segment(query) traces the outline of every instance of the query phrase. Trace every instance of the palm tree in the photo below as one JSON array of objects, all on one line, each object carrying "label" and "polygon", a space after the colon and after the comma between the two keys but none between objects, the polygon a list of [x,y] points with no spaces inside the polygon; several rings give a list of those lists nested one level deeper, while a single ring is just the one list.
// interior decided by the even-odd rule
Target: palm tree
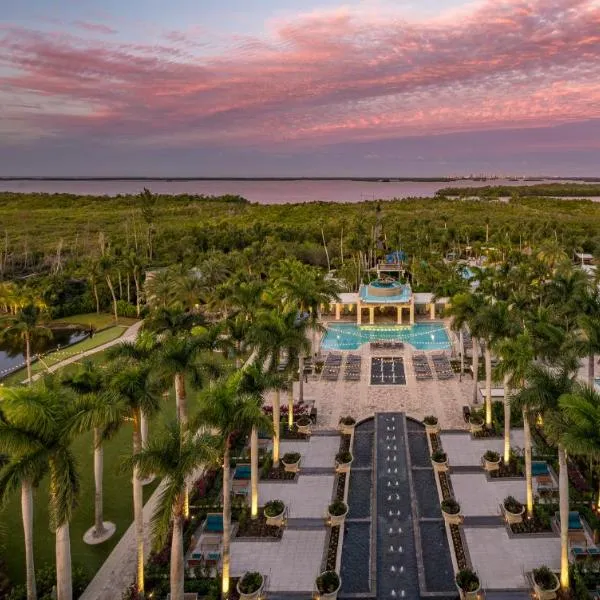
[{"label": "palm tree", "polygon": [[[282,384],[280,377],[269,372],[264,372],[258,361],[246,366],[242,371],[238,391],[242,395],[255,399],[262,407],[264,394],[272,389],[280,389]],[[257,427],[253,427],[250,434],[251,445],[251,518],[255,520],[258,516],[258,435],[259,431]],[[272,433],[274,427],[270,423],[268,428],[262,432]]]},{"label": "palm tree", "polygon": [[31,345],[36,339],[45,338],[51,338],[52,334],[51,330],[41,324],[43,314],[41,310],[31,302],[22,307],[15,316],[7,319],[8,327],[0,331],[0,339],[4,338],[17,337],[23,341],[24,345],[28,383],[32,384],[31,357]]},{"label": "palm tree", "polygon": [[[9,463],[3,468],[0,478],[0,494],[5,495],[21,487],[24,511],[23,515],[27,554],[31,551],[27,546],[31,536],[27,530],[31,522],[30,486],[27,494],[23,494],[23,483],[38,483],[43,475],[49,473],[50,513],[51,527],[55,531],[56,545],[57,600],[72,600],[71,558],[69,525],[79,490],[79,476],[77,472],[75,457],[70,448],[74,433],[71,425],[74,401],[67,391],[49,381],[25,388],[6,388],[1,391],[3,421],[0,427],[0,451],[10,455]],[[27,577],[28,593],[35,594],[35,584],[29,571]],[[33,560],[28,560],[27,569],[33,568]]]},{"label": "palm tree", "polygon": [[529,411],[542,415],[548,435],[549,440],[556,443],[558,449],[559,469],[559,499],[561,554],[561,569],[560,580],[562,589],[569,589],[568,532],[569,493],[566,449],[562,439],[565,429],[559,402],[563,396],[572,392],[574,381],[571,361],[567,356],[567,361],[550,368],[534,364],[527,373],[527,386],[518,393],[515,399],[521,407],[528,407]]},{"label": "palm tree", "polygon": [[[155,380],[152,376],[153,366],[148,362],[133,363],[129,362],[124,363],[119,362],[112,365],[112,369],[107,378],[107,385],[106,396],[120,413],[119,423],[125,420],[131,421],[133,425],[133,454],[139,454],[142,449],[142,414],[147,418],[155,414],[160,409],[160,391]],[[134,519],[136,536],[137,556],[136,581],[138,593],[144,594],[144,537],[142,480],[138,467],[134,465],[133,474],[133,489]]]},{"label": "palm tree", "polygon": [[118,323],[118,307],[116,294],[112,277],[114,273],[115,262],[113,258],[108,255],[103,255],[99,261],[99,269],[106,282],[111,295],[112,300],[115,323]]},{"label": "palm tree", "polygon": [[260,401],[256,398],[240,393],[240,383],[242,376],[242,372],[237,372],[225,380],[213,383],[200,397],[199,409],[192,423],[192,430],[199,426],[212,426],[217,430],[222,442],[223,472],[223,542],[222,577],[222,594],[226,597],[229,592],[230,574],[231,499],[230,482],[230,453],[232,436],[236,433],[248,436],[252,429],[265,430],[269,428],[269,421],[262,409]]},{"label": "palm tree", "polygon": [[597,314],[585,314],[579,316],[578,321],[581,347],[588,359],[588,385],[593,387],[595,374],[595,355],[600,353],[600,316]]},{"label": "palm tree", "polygon": [[185,436],[180,423],[175,422],[168,425],[162,433],[155,437],[142,452],[134,454],[129,462],[141,477],[148,477],[154,474],[160,476],[163,481],[163,488],[152,518],[153,536],[157,546],[162,547],[166,542],[169,530],[172,524],[172,535],[170,565],[170,599],[175,600],[184,600],[184,553],[183,534],[185,495],[188,480],[199,470],[216,462],[218,457],[216,449],[217,441],[211,436]]},{"label": "palm tree", "polygon": [[[600,395],[593,387],[577,384],[571,393],[563,395],[559,400],[559,405],[562,410],[563,416],[566,426],[562,438],[562,442],[568,452],[579,455],[585,456],[596,461],[600,460]],[[600,507],[600,486],[596,504]]]},{"label": "palm tree", "polygon": [[[534,358],[531,336],[526,331],[515,337],[505,338],[497,342],[495,349],[501,361],[497,368],[497,374],[504,379],[504,462],[508,464],[510,457],[510,446],[511,390],[523,388],[526,374]],[[525,454],[527,486],[527,505],[529,515],[533,508],[533,500],[531,475],[531,439],[528,414],[524,409],[523,416],[525,439]]]},{"label": "palm tree", "polygon": [[171,269],[160,269],[148,275],[145,282],[145,287],[147,302],[152,306],[166,308],[170,307],[176,298],[175,293],[175,285],[176,277],[174,273]]},{"label": "palm tree", "polygon": [[156,307],[144,321],[143,329],[153,334],[159,338],[163,338],[169,336],[185,332],[189,332],[196,326],[204,324],[204,320],[200,315],[189,312],[186,312],[179,308],[167,307]]},{"label": "palm tree", "polygon": [[[111,406],[102,395],[105,386],[104,373],[90,361],[84,361],[75,374],[63,378],[62,383],[70,388],[80,395],[85,397],[78,406],[78,417],[88,418],[90,411],[95,411],[97,424],[93,428],[94,466],[95,497],[94,508],[94,525],[86,535],[93,540],[104,541],[110,538],[115,530],[114,523],[104,522],[103,513],[103,442],[111,436],[116,426],[114,413],[108,410]],[[82,432],[87,430],[89,426],[77,427],[74,422],[74,426]]]}]

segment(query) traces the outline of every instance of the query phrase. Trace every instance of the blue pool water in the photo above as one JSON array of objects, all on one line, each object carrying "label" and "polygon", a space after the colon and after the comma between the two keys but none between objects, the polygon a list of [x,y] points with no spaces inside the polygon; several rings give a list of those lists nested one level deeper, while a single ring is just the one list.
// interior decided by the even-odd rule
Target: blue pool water
[{"label": "blue pool water", "polygon": [[452,348],[449,339],[445,326],[439,323],[420,323],[410,326],[372,326],[366,325],[360,326],[348,323],[329,324],[322,342],[322,350],[357,350],[362,344],[377,341],[401,341],[412,345],[418,350],[446,350]]}]

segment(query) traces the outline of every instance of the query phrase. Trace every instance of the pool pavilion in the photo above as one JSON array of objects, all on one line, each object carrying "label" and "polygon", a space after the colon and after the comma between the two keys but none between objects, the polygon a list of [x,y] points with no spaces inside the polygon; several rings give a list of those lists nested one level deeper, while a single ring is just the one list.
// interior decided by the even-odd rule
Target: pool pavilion
[{"label": "pool pavilion", "polygon": [[416,308],[423,308],[428,312],[431,320],[436,319],[436,302],[432,293],[413,293],[410,285],[387,280],[377,280],[368,284],[362,284],[358,292],[350,293],[340,293],[338,302],[332,303],[330,307],[331,313],[335,312],[335,319],[340,321],[345,310],[352,314],[356,314],[356,325],[362,325],[367,323],[371,325],[375,324],[376,310],[381,314],[393,313],[397,325],[407,324],[414,325]]}]

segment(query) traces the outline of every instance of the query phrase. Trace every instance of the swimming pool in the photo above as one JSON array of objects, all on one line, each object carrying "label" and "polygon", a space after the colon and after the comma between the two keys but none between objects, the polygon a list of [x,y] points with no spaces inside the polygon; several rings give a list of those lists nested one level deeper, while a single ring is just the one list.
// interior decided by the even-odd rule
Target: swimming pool
[{"label": "swimming pool", "polygon": [[372,326],[366,325],[360,326],[348,323],[329,324],[321,345],[323,350],[356,350],[363,344],[371,342],[384,340],[401,341],[412,345],[418,350],[446,350],[452,347],[445,326],[440,323],[420,323],[410,326]]}]

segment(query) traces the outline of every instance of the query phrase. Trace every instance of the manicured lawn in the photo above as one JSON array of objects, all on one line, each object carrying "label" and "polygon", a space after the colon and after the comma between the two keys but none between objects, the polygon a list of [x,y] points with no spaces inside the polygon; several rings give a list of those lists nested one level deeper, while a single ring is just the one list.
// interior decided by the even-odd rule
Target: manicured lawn
[{"label": "manicured lawn", "polygon": [[[131,427],[126,424],[113,439],[105,444],[104,453],[104,518],[117,524],[117,532],[109,541],[97,546],[88,546],[83,541],[83,535],[94,522],[94,490],[92,434],[88,433],[79,437],[72,446],[78,462],[81,479],[80,501],[71,523],[71,548],[73,564],[83,566],[91,576],[97,571],[133,520],[133,510],[131,472],[121,472],[120,466],[124,457],[131,455],[132,435]],[[13,583],[24,583],[25,562],[21,519],[20,496],[17,492],[0,514],[0,520],[8,525],[9,530],[2,553],[7,562],[8,572]],[[55,561],[55,536],[49,531],[48,508],[48,482],[44,479],[34,496],[34,542],[36,567]],[[149,425],[150,436],[164,421],[175,417],[174,398],[164,402],[162,411]],[[144,502],[148,499],[158,484],[158,480],[144,487]]]},{"label": "manicured lawn", "polygon": [[[39,360],[33,363],[32,368],[33,374],[45,370],[46,367],[50,367],[59,362],[75,355],[92,349],[102,345],[120,337],[126,330],[127,326],[115,326],[101,331],[86,339],[63,350],[49,354],[43,358],[43,362]],[[23,382],[26,377],[26,369],[21,369],[1,381],[5,385],[15,385]]]},{"label": "manicured lawn", "polygon": [[[91,325],[97,329],[102,329],[114,326],[114,317],[112,314],[100,313],[89,313],[87,314],[75,315],[54,320],[52,324],[63,323],[79,324],[88,327]],[[119,325],[124,325],[128,326],[135,323],[136,319],[121,317],[119,319]]]}]

